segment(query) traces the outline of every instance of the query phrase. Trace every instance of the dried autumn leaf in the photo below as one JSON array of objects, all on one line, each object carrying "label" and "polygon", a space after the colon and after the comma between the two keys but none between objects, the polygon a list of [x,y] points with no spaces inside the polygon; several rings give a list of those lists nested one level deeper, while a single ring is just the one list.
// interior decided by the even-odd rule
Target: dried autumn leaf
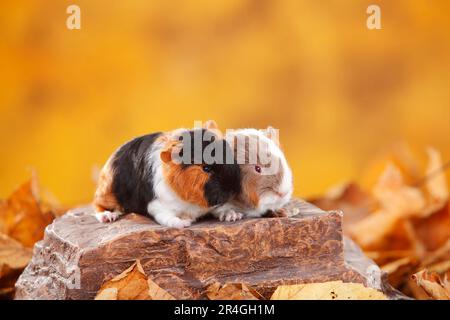
[{"label": "dried autumn leaf", "polygon": [[40,204],[37,179],[34,174],[30,180],[22,185],[4,202],[0,206],[0,231],[15,239],[27,247],[32,247],[34,243],[43,238],[45,227],[53,221],[54,217],[51,212],[42,210]]},{"label": "dried autumn leaf", "polygon": [[155,283],[147,278],[147,277],[138,259],[134,264],[117,276],[102,285],[95,298],[97,300],[171,300],[175,299],[171,295],[161,288]]},{"label": "dried autumn leaf", "polygon": [[440,262],[427,266],[427,268],[430,271],[438,273],[444,273],[449,271],[450,269],[450,260]]},{"label": "dried autumn leaf", "polygon": [[[401,220],[407,219],[418,214],[425,206],[425,200],[420,190],[406,185],[398,168],[391,163],[386,169],[373,189],[373,195],[378,201],[381,208],[348,228],[349,234],[364,248],[372,248],[383,242],[387,235],[393,233]],[[412,239],[405,239],[408,241]]]},{"label": "dried autumn leaf", "polygon": [[[0,234],[0,265],[7,265],[11,268],[16,269],[23,269],[28,263],[31,258],[32,254],[32,250],[25,247],[15,240],[3,234]],[[0,271],[0,279],[2,275]]]},{"label": "dried autumn leaf", "polygon": [[95,298],[95,300],[118,300],[118,289],[116,288],[106,288],[100,291],[99,291]]},{"label": "dried autumn leaf", "polygon": [[151,300],[175,300],[175,298],[170,294],[159,286],[153,281],[150,279],[148,279],[148,289],[149,287],[148,293]]},{"label": "dried autumn leaf", "polygon": [[429,214],[438,210],[447,203],[448,199],[448,189],[446,177],[444,172],[442,169],[443,166],[440,153],[436,149],[432,148],[428,148],[427,153],[429,158],[429,162],[428,167],[426,171],[426,176],[428,177],[426,181],[426,188],[428,192],[429,196],[429,202],[428,206],[431,208],[425,211]]},{"label": "dried autumn leaf", "polygon": [[415,252],[415,256],[419,257],[423,257],[426,253],[426,249],[424,244],[418,236],[416,231],[414,228],[413,224],[409,218],[408,220],[402,221],[403,223],[403,227],[405,238],[409,241],[411,249]]},{"label": "dried autumn leaf", "polygon": [[14,284],[17,279],[30,260],[32,255],[31,249],[25,247],[13,239],[3,234],[0,234],[0,296],[11,297],[14,291]]},{"label": "dried autumn leaf", "polygon": [[0,300],[9,300],[13,298],[14,292],[15,291],[14,287],[9,287],[5,288],[0,288]]},{"label": "dried autumn leaf", "polygon": [[436,250],[432,252],[429,253],[426,258],[423,259],[422,264],[423,267],[437,263],[442,262],[440,261],[450,260],[450,238],[448,238],[446,242]]},{"label": "dried autumn leaf", "polygon": [[389,283],[394,286],[398,287],[404,282],[408,279],[408,275],[412,273],[417,264],[412,257],[404,257],[381,266],[381,269],[388,274]]},{"label": "dried autumn leaf", "polygon": [[348,227],[348,232],[352,237],[359,245],[365,249],[372,247],[381,242],[386,235],[393,230],[396,225],[398,221],[399,217],[384,210],[379,210],[370,215],[359,222],[352,225]]},{"label": "dried autumn leaf", "polygon": [[257,291],[249,287],[242,283],[227,283],[222,286],[219,282],[215,282],[208,287],[206,293],[208,299],[213,300],[257,300],[264,299]]},{"label": "dried autumn leaf", "polygon": [[383,293],[372,288],[368,288],[358,283],[345,283],[341,281],[331,281],[331,282],[288,285],[279,286],[272,295],[271,300],[386,300],[387,298]]},{"label": "dried autumn leaf", "polygon": [[425,200],[423,194],[419,189],[411,187],[405,184],[400,170],[394,164],[389,164],[381,176],[378,182],[374,187],[372,192],[374,196],[378,201],[380,206],[389,213],[398,215],[401,217],[405,217],[414,215],[420,212],[425,206]]},{"label": "dried autumn leaf", "polygon": [[365,187],[370,187],[376,184],[381,174],[385,169],[387,165],[393,163],[401,172],[407,184],[411,184],[421,178],[423,175],[421,171],[421,163],[417,157],[419,154],[416,150],[412,149],[410,145],[401,142],[394,145],[387,150],[378,154],[373,155],[359,178],[361,185]]},{"label": "dried autumn leaf", "polygon": [[447,270],[447,272],[445,274],[443,282],[443,285],[447,293],[450,293],[450,270]]},{"label": "dried autumn leaf", "polygon": [[417,285],[423,289],[431,298],[438,300],[450,300],[450,291],[448,291],[448,287],[446,288],[440,278],[438,274],[434,272],[429,272],[425,269],[412,275],[412,279],[416,281]]},{"label": "dried autumn leaf", "polygon": [[413,297],[414,299],[421,300],[429,300],[430,298],[428,294],[418,285],[417,284],[415,280],[413,280],[411,276],[410,276],[406,282],[406,284],[402,291],[406,291],[404,292],[409,296]]},{"label": "dried autumn leaf", "polygon": [[450,207],[448,201],[444,206],[435,212],[434,213],[425,215],[422,217],[413,218],[412,221],[416,233],[421,242],[423,243],[428,251],[434,251],[438,249],[446,243],[450,237]]},{"label": "dried autumn leaf", "polygon": [[[142,300],[149,299],[148,294],[148,287],[147,278],[139,261],[134,263],[134,264],[117,276],[103,284],[98,293],[95,299],[133,300]],[[115,295],[112,294],[115,290],[117,291]]]},{"label": "dried autumn leaf", "polygon": [[355,183],[345,183],[336,186],[328,190],[328,192],[322,197],[308,200],[322,209],[327,211],[334,210],[341,210],[345,212],[344,219],[344,223],[343,227],[345,228],[369,215],[375,208],[375,201],[371,195],[363,190]]},{"label": "dried autumn leaf", "polygon": [[0,234],[0,284],[2,284],[8,276],[15,272],[23,270],[31,259],[32,253],[30,249],[24,247],[20,243],[9,237],[3,234]]},{"label": "dried autumn leaf", "polygon": [[394,261],[400,259],[404,258],[409,257],[409,258],[414,256],[414,252],[411,250],[387,250],[385,251],[366,251],[364,252],[367,257],[373,260],[379,265],[383,265]]},{"label": "dried autumn leaf", "polygon": [[396,272],[402,267],[407,266],[412,264],[412,259],[409,257],[404,257],[406,258],[399,259],[395,261],[389,263],[382,266],[381,265],[381,269],[385,272],[389,274],[392,274]]}]

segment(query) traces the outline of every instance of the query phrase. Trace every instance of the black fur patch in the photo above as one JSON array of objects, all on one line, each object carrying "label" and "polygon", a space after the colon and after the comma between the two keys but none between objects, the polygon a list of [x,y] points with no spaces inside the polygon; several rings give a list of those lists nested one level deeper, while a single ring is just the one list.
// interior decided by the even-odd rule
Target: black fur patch
[{"label": "black fur patch", "polygon": [[241,180],[240,175],[240,170],[239,165],[235,164],[218,164],[213,166],[210,180],[205,184],[204,191],[205,197],[207,201],[209,206],[213,206],[223,204],[229,200],[233,196],[239,194],[241,189],[240,184]]},{"label": "black fur patch", "polygon": [[[239,193],[241,189],[241,171],[233,156],[233,152],[229,144],[224,140],[213,135],[211,131],[204,129],[196,129],[187,131],[182,135],[183,147],[180,153],[182,160],[182,166],[186,168],[193,165],[208,165],[210,178],[206,184],[203,191],[207,202],[210,207],[217,205],[223,204],[228,201],[231,197]],[[208,147],[213,151],[211,156],[215,157],[215,161],[211,163],[205,161],[202,156],[204,151]],[[201,143],[194,144],[195,134],[200,137]],[[189,151],[190,156],[183,157],[183,154]],[[221,150],[221,154],[215,154],[214,150]],[[191,143],[184,143],[187,141]]]},{"label": "black fur patch", "polygon": [[[211,135],[211,131],[203,129],[198,129],[185,132],[182,140],[191,139],[190,148],[190,156],[183,157],[183,153],[188,151],[189,144],[184,144],[180,155],[183,161],[181,166],[186,167],[193,165],[208,165],[210,170],[208,172],[210,178],[204,188],[204,194],[209,206],[213,206],[223,204],[229,200],[233,196],[239,193],[241,189],[240,185],[241,183],[240,168],[234,159],[233,152],[229,144],[224,140]],[[202,156],[207,147],[212,148],[209,150],[221,150],[221,155],[212,152],[211,156],[216,157],[214,162],[210,163],[205,161]],[[196,134],[201,135],[202,143],[194,144],[194,138]],[[227,160],[227,156],[232,158]],[[205,139],[202,138],[206,135]],[[197,154],[197,160],[195,157]]]},{"label": "black fur patch", "polygon": [[216,163],[211,166],[210,180],[205,185],[204,189],[205,197],[209,205],[212,206],[223,204],[229,200],[232,197],[240,193],[241,189],[241,171],[233,156],[231,160],[226,158],[227,156],[233,154],[230,145],[225,140],[221,139],[214,142],[217,146],[217,151],[220,147],[222,151],[222,158],[219,159],[221,163]]},{"label": "black fur patch", "polygon": [[133,213],[131,212],[147,215],[147,204],[155,198],[153,186],[153,181],[151,163],[147,162],[146,157],[156,139],[162,134],[158,132],[133,139],[121,147],[119,149],[114,156],[112,163],[113,175],[112,191],[119,203],[124,209],[125,213]]}]

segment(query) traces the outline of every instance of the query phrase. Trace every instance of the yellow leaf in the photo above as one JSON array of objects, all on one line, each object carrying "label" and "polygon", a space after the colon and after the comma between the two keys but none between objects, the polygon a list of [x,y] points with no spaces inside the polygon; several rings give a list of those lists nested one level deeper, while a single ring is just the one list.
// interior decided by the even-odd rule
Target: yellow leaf
[{"label": "yellow leaf", "polygon": [[99,292],[95,298],[95,300],[119,300],[117,299],[118,295],[118,289],[116,288],[105,288]]},{"label": "yellow leaf", "polygon": [[175,299],[171,295],[161,288],[155,283],[147,278],[147,277],[138,259],[134,264],[117,276],[102,285],[95,298],[97,300],[171,300]]},{"label": "yellow leaf", "polygon": [[345,283],[341,281],[333,281],[329,282],[279,286],[273,294],[270,300],[386,300],[387,298],[383,293],[372,288],[368,288],[358,283]]},{"label": "yellow leaf", "polygon": [[257,291],[249,287],[242,283],[228,283],[222,286],[220,283],[216,282],[208,286],[206,294],[209,300],[257,300],[264,299]]}]

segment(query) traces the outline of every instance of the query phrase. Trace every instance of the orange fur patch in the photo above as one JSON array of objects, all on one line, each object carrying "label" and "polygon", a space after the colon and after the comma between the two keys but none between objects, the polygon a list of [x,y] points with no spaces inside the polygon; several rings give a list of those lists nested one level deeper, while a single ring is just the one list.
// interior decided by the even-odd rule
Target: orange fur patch
[{"label": "orange fur patch", "polygon": [[256,177],[252,176],[248,176],[244,178],[242,185],[243,192],[242,193],[243,197],[246,197],[245,202],[250,203],[253,207],[257,207],[259,202],[259,197],[257,192],[258,190],[258,182]]},{"label": "orange fur patch", "polygon": [[249,194],[249,200],[251,204],[255,207],[257,207],[259,202],[259,198],[256,192],[254,191],[250,191]]},{"label": "orange fur patch", "polygon": [[114,155],[113,154],[102,169],[100,174],[93,204],[97,212],[108,211],[123,211],[112,191],[113,173],[110,165],[111,159]]},{"label": "orange fur patch", "polygon": [[185,201],[191,203],[195,204],[201,207],[207,208],[208,204],[204,194],[204,187],[209,179],[209,175],[203,171],[202,167],[198,165],[189,166],[183,169],[181,166],[171,162],[163,163],[163,172],[167,183],[175,192],[179,196]]},{"label": "orange fur patch", "polygon": [[178,137],[175,132],[175,131],[168,134],[163,135],[158,138],[158,142],[163,144],[163,148],[160,153],[160,158],[164,163],[168,163],[173,160],[172,159],[172,153],[176,153],[181,151],[181,146],[180,142],[177,137]]}]

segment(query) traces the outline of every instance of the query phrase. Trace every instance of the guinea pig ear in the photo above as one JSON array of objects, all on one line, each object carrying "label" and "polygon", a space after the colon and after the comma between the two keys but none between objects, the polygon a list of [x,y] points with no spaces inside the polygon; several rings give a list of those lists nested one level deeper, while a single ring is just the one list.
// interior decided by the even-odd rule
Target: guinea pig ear
[{"label": "guinea pig ear", "polygon": [[171,143],[163,149],[161,151],[160,156],[161,160],[165,163],[172,161],[172,155],[174,152],[178,152],[181,150],[177,142],[173,142]]},{"label": "guinea pig ear", "polygon": [[214,129],[219,130],[219,128],[217,124],[214,120],[208,120],[203,124],[203,128],[205,129],[209,129],[214,130]]},{"label": "guinea pig ear", "polygon": [[277,147],[278,146],[280,145],[279,140],[279,134],[278,130],[272,127],[273,126],[268,126],[267,129],[263,130],[264,133],[266,137],[267,137],[276,143]]},{"label": "guinea pig ear", "polygon": [[163,149],[160,154],[160,157],[163,162],[166,163],[170,162],[172,158],[172,148],[170,147]]},{"label": "guinea pig ear", "polygon": [[220,130],[217,124],[214,120],[207,120],[203,125],[203,129],[205,129],[211,131],[215,134],[220,138],[223,138],[223,134]]}]

